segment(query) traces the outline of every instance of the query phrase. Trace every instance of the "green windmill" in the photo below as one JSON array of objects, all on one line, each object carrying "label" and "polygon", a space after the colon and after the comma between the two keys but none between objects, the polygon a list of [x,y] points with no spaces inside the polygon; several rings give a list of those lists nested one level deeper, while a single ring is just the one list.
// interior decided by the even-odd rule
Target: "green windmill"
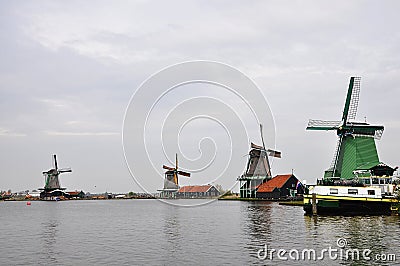
[{"label": "green windmill", "polygon": [[341,121],[309,120],[306,130],[335,130],[338,137],[338,141],[333,160],[329,169],[324,172],[324,179],[328,179],[338,178],[348,180],[358,177],[383,176],[389,176],[393,175],[394,169],[380,162],[376,147],[375,140],[381,138],[384,128],[382,125],[371,125],[365,122],[354,122],[356,115],[359,101],[360,87],[360,77],[351,77]]}]

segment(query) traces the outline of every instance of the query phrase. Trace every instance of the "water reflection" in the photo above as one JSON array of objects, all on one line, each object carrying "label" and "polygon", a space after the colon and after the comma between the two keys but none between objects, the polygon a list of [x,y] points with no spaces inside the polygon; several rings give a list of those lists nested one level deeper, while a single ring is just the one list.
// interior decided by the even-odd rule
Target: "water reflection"
[{"label": "water reflection", "polygon": [[249,202],[249,204],[241,205],[241,212],[246,214],[247,218],[244,221],[244,229],[249,236],[252,242],[261,242],[265,243],[265,241],[270,240],[271,230],[271,206],[270,202]]},{"label": "water reflection", "polygon": [[58,264],[58,245],[62,245],[58,241],[60,236],[58,234],[60,222],[60,217],[58,211],[60,207],[57,202],[43,202],[43,208],[44,212],[41,218],[41,228],[40,241],[41,245],[40,256],[40,260],[39,264],[47,265],[52,264]]},{"label": "water reflection", "polygon": [[179,213],[180,209],[173,206],[169,206],[164,210],[163,217],[163,225],[162,229],[163,233],[162,241],[163,247],[163,252],[166,252],[162,255],[167,259],[178,260],[182,249],[181,244],[181,227]]},{"label": "water reflection", "polygon": [[57,235],[59,222],[55,220],[49,220],[45,221],[41,224],[43,229],[42,235],[41,236],[42,248],[41,252],[42,254],[41,258],[43,263],[48,265],[49,264],[57,264],[58,262],[56,254],[57,239]]},{"label": "water reflection", "polygon": [[246,242],[244,246],[250,256],[248,263],[253,263],[254,261],[258,261],[257,255],[257,251],[263,246],[267,243],[272,243],[271,230],[271,202],[243,202],[241,206],[241,213],[243,214],[242,221],[242,228],[245,238],[242,240]]},{"label": "water reflection", "polygon": [[[374,260],[375,255],[388,254],[395,254],[398,260],[400,260],[400,255],[398,248],[400,245],[400,240],[398,234],[399,217],[391,216],[361,216],[349,217],[335,216],[331,217],[327,216],[313,216],[315,217],[304,216],[306,238],[308,237],[314,244],[323,245],[329,245],[335,248],[339,248],[336,241],[340,238],[346,239],[347,244],[343,249],[344,252],[350,249],[354,249],[359,250],[361,255],[359,260],[355,259],[345,260],[338,262],[343,265],[396,265],[396,262],[378,261]],[[371,260],[364,260],[361,252],[367,249],[371,250]]]}]

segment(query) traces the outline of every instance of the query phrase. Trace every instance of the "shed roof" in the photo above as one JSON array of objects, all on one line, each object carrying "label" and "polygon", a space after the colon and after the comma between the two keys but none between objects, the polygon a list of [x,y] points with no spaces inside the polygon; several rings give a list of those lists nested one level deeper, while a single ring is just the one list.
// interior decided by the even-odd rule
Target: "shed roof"
[{"label": "shed roof", "polygon": [[293,176],[292,174],[289,174],[285,175],[278,175],[266,182],[259,185],[257,191],[258,192],[274,192],[272,191],[276,188],[282,188],[289,179],[289,178]]},{"label": "shed roof", "polygon": [[206,192],[213,186],[211,185],[195,185],[193,186],[185,186],[181,187],[178,191],[178,193],[185,193],[189,192],[191,193]]}]

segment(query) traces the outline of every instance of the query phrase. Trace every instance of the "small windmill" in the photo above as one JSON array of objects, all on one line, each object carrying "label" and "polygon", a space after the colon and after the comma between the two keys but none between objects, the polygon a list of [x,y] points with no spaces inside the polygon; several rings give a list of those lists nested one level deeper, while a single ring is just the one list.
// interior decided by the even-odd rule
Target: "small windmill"
[{"label": "small windmill", "polygon": [[384,126],[380,125],[371,125],[366,122],[355,122],[359,100],[360,88],[360,77],[351,77],[346,98],[341,121],[309,120],[306,130],[335,130],[338,137],[338,141],[333,160],[329,169],[325,171],[324,178],[330,178],[334,177],[344,179],[354,179],[356,171],[367,171],[380,165],[379,157],[376,148],[375,139],[380,139],[383,133]]},{"label": "small windmill", "polygon": [[187,176],[185,177],[190,177],[190,173],[185,172],[183,171],[179,171],[178,168],[178,157],[176,153],[175,162],[175,168],[170,167],[163,165],[163,169],[166,169],[165,175],[164,186],[164,190],[178,190],[179,188],[179,184],[178,175]]},{"label": "small windmill", "polygon": [[45,185],[43,189],[46,192],[51,192],[55,190],[65,190],[65,188],[61,188],[59,179],[59,175],[62,173],[72,172],[71,168],[68,168],[58,169],[58,165],[56,155],[53,155],[53,158],[54,168],[47,171],[44,171],[43,174],[45,177]]}]

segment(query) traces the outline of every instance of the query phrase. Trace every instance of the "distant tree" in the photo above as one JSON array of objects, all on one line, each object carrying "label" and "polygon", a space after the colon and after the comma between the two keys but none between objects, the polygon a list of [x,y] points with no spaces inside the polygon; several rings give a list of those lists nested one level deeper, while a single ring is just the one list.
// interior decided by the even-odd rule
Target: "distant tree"
[{"label": "distant tree", "polygon": [[219,191],[221,195],[225,194],[226,191],[223,189],[222,185],[218,184],[216,184],[214,185],[217,190]]},{"label": "distant tree", "polygon": [[134,197],[136,194],[134,192],[130,191],[128,194],[129,197]]}]

